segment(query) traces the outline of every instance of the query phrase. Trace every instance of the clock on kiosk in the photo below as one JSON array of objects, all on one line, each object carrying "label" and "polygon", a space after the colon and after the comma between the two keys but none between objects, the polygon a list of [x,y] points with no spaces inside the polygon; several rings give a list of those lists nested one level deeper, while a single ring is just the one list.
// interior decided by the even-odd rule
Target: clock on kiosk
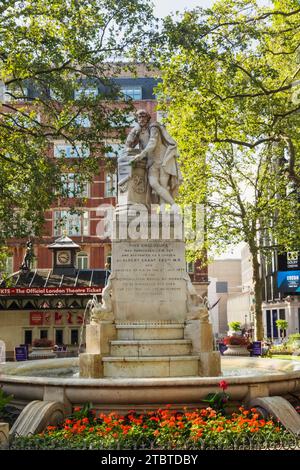
[{"label": "clock on kiosk", "polygon": [[76,272],[76,252],[80,250],[80,246],[76,243],[64,233],[64,235],[55,240],[52,244],[48,245],[49,249],[53,250],[53,274],[75,276]]},{"label": "clock on kiosk", "polygon": [[71,263],[71,254],[70,250],[58,250],[56,254],[56,264],[59,265],[70,265]]}]

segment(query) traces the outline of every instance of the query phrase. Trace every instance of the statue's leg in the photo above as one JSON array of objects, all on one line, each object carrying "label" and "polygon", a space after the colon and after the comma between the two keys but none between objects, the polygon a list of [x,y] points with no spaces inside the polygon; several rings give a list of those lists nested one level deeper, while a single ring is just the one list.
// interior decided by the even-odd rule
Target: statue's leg
[{"label": "statue's leg", "polygon": [[166,190],[167,185],[167,181],[163,181],[166,185],[166,187],[162,186],[159,181],[160,181],[160,169],[151,167],[149,171],[149,183],[150,185],[153,189],[159,196],[161,200],[161,203],[168,203],[172,205],[176,203],[175,202],[174,200],[167,189]]}]

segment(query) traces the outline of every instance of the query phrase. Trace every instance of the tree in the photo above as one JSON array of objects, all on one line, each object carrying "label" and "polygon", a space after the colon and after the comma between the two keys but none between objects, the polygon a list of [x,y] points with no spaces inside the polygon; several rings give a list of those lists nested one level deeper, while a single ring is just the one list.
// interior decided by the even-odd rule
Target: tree
[{"label": "tree", "polygon": [[279,330],[280,334],[280,335],[282,338],[283,339],[285,329],[286,331],[288,327],[288,322],[285,320],[279,319],[277,320],[276,321],[276,325]]},{"label": "tree", "polygon": [[[129,58],[136,59],[144,48],[151,28],[152,11],[146,0],[2,0],[0,7],[1,20],[0,31],[0,68],[3,94],[6,98],[0,108],[0,246],[4,246],[6,239],[13,236],[20,237],[40,234],[43,228],[44,212],[58,196],[66,197],[60,175],[68,170],[78,175],[79,184],[90,179],[98,169],[99,159],[107,148],[104,141],[108,136],[119,139],[128,125],[128,112],[133,109],[131,103],[123,99],[113,79],[125,68],[130,69]],[[70,143],[76,158],[72,162],[63,155],[55,161],[49,157],[52,141],[61,138]],[[82,126],[83,119],[89,119],[90,127]],[[96,97],[93,92],[93,88],[99,90]],[[92,88],[89,94],[84,88]],[[118,98],[118,104],[112,104]]]},{"label": "tree", "polygon": [[168,17],[165,23],[165,35],[168,39],[167,46],[159,55],[163,70],[163,82],[160,88],[161,106],[168,114],[167,123],[181,150],[181,164],[185,179],[180,200],[183,205],[193,202],[206,204],[206,246],[223,250],[227,245],[244,241],[249,245],[252,262],[255,303],[255,331],[257,339],[263,340],[262,303],[262,279],[260,263],[260,256],[270,254],[270,249],[297,249],[299,242],[299,200],[300,168],[299,147],[300,143],[299,126],[300,107],[298,98],[300,71],[298,56],[300,37],[299,29],[300,13],[299,3],[295,0],[274,1],[272,7],[259,8],[255,0],[221,0],[210,9],[199,9],[185,13],[179,21]]}]

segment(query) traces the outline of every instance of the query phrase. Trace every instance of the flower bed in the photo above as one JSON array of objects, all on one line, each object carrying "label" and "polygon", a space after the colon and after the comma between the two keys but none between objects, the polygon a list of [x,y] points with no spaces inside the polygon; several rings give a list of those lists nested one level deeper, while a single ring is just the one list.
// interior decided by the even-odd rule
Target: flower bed
[{"label": "flower bed", "polygon": [[226,417],[211,408],[179,411],[171,410],[168,405],[165,409],[143,413],[139,413],[133,410],[124,416],[113,412],[107,415],[102,413],[98,414],[94,410],[75,408],[72,416],[65,420],[60,427],[49,426],[44,433],[28,437],[15,438],[10,446],[14,449],[139,449],[222,449],[269,448],[281,446],[286,447],[299,443],[299,439],[288,433],[277,421],[261,419],[255,408],[248,410],[241,407],[238,412]]}]

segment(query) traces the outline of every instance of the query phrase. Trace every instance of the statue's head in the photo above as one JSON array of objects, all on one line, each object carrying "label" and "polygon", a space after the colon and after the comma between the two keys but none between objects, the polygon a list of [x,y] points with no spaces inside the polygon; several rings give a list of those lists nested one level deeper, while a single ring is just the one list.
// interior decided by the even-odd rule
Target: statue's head
[{"label": "statue's head", "polygon": [[151,118],[150,114],[145,110],[143,109],[141,109],[136,112],[136,115],[138,123],[141,127],[145,127],[149,122]]}]

